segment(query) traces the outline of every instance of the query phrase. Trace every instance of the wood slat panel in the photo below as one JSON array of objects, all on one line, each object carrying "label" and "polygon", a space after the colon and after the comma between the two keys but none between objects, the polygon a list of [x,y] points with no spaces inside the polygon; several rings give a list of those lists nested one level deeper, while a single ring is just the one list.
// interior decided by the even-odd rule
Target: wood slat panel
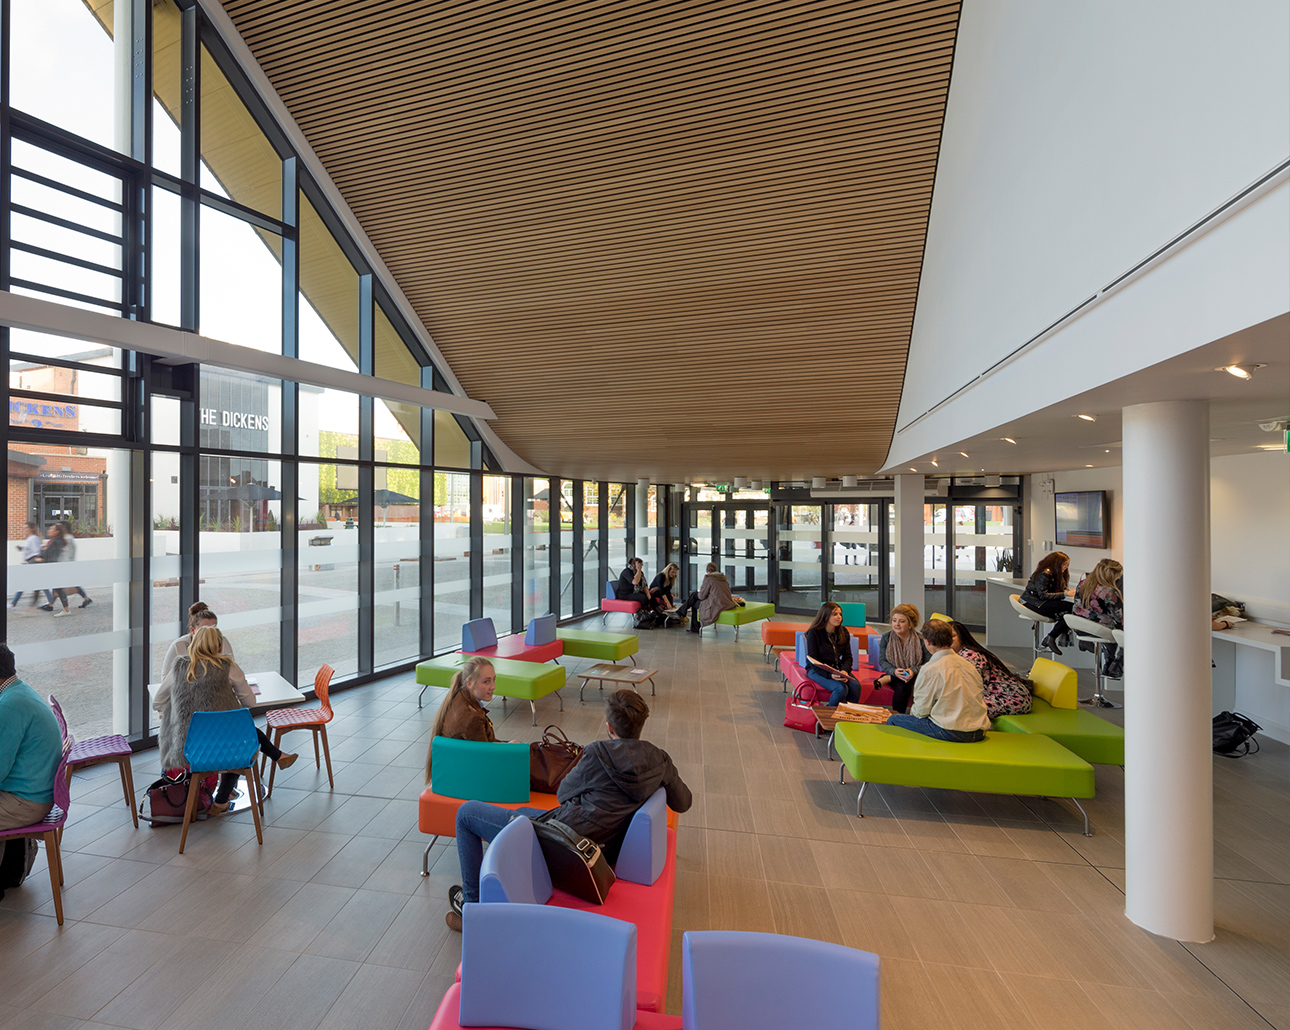
[{"label": "wood slat panel", "polygon": [[609,479],[772,478],[869,473],[885,458],[902,386],[959,12],[958,0],[851,2],[463,2],[224,0],[225,7],[469,394],[493,405],[496,431],[518,454],[554,475]]}]

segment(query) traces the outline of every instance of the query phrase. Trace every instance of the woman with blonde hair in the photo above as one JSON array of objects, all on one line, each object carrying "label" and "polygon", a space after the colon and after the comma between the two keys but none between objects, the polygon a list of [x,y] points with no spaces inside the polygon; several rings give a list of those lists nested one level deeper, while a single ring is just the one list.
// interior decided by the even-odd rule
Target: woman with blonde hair
[{"label": "woman with blonde hair", "polygon": [[[1091,572],[1081,579],[1077,588],[1072,613],[1113,629],[1123,629],[1123,566],[1117,561],[1108,558],[1100,560]],[[1113,643],[1104,643],[1102,649],[1104,674],[1116,679],[1122,676],[1123,656],[1119,646]]]},{"label": "woman with blonde hair", "polygon": [[[224,641],[219,629],[205,625],[194,631],[186,654],[179,657],[153,698],[153,707],[160,714],[159,747],[162,771],[187,768],[183,750],[192,716],[196,711],[225,711],[254,705],[255,699],[241,670],[229,656],[223,653]],[[220,814],[226,811],[238,780],[237,773],[222,775],[210,814]],[[257,728],[261,751],[283,769],[289,768],[297,758],[296,753],[284,754]]]},{"label": "woman with blonde hair", "polygon": [[[169,645],[163,661],[162,677],[163,681],[170,673],[177,659],[187,653],[194,631],[203,626],[217,626],[218,620],[216,613],[204,602],[196,601],[188,609],[188,633],[178,638]],[[223,637],[222,653],[231,659],[234,655],[232,647],[227,637]]]},{"label": "woman with blonde hair", "polygon": [[892,708],[897,712],[905,712],[909,706],[918,672],[931,656],[917,629],[920,618],[919,608],[910,604],[897,604],[890,614],[890,630],[881,637],[879,652],[879,664],[883,674],[876,680],[876,686],[890,686],[893,692]]},{"label": "woman with blonde hair", "polygon": [[668,563],[653,579],[649,588],[650,597],[658,603],[664,610],[675,609],[676,605],[673,594],[676,580],[679,573],[679,566],[675,563]]},{"label": "woman with blonde hair", "polygon": [[434,720],[425,768],[426,783],[430,783],[433,742],[433,738],[439,736],[492,743],[497,740],[488,712],[483,707],[483,703],[492,700],[495,690],[495,671],[491,662],[483,656],[472,656],[453,677],[447,695],[441,704]]}]

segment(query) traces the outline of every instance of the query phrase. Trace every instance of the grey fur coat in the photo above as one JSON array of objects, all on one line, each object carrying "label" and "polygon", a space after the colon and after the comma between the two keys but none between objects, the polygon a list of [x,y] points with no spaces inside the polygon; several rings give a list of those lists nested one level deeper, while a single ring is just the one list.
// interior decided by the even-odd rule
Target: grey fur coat
[{"label": "grey fur coat", "polygon": [[160,764],[163,770],[188,767],[182,752],[193,712],[233,710],[242,707],[230,681],[229,667],[206,666],[202,674],[190,683],[187,678],[191,660],[185,655],[178,659],[172,669],[168,684],[170,688],[167,702],[161,710],[159,737]]}]

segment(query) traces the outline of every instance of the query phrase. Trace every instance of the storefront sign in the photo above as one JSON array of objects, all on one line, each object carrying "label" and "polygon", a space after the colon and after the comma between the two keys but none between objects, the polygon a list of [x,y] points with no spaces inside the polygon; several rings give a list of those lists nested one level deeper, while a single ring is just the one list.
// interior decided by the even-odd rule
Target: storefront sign
[{"label": "storefront sign", "polygon": [[55,480],[63,482],[85,481],[90,482],[98,482],[102,477],[96,473],[72,472],[56,472],[46,471],[38,473],[37,478],[44,480]]},{"label": "storefront sign", "polygon": [[10,425],[25,425],[35,428],[75,428],[75,424],[68,426],[69,422],[74,423],[78,416],[78,405],[10,400]]},{"label": "storefront sign", "polygon": [[200,413],[201,421],[203,425],[245,429],[265,432],[269,432],[269,416],[246,412],[224,411],[213,408],[201,408]]}]

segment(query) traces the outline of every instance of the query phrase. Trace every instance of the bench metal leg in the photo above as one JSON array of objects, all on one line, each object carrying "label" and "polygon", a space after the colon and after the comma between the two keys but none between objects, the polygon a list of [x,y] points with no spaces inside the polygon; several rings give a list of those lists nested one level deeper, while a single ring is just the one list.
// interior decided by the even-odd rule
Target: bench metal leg
[{"label": "bench metal leg", "polygon": [[422,706],[422,698],[426,689],[428,688],[429,684],[422,686],[421,690],[418,696],[418,708],[420,709]]},{"label": "bench metal leg", "polygon": [[737,644],[739,632],[739,627],[737,624],[734,629],[735,629],[734,639]]},{"label": "bench metal leg", "polygon": [[429,857],[431,849],[440,837],[436,834],[426,846],[423,853],[423,866],[421,874],[425,878],[429,873]]},{"label": "bench metal leg", "polygon": [[833,761],[834,745],[834,731],[831,731],[828,738],[826,746],[826,756],[829,761]]},{"label": "bench metal leg", "polygon": [[859,818],[863,818],[862,807],[863,798],[868,784],[866,782],[860,784],[857,800],[857,815]]},{"label": "bench metal leg", "polygon": [[1072,798],[1070,800],[1073,802],[1083,817],[1084,825],[1083,835],[1086,837],[1092,837],[1090,826],[1089,817],[1078,799]]},{"label": "bench metal leg", "polygon": [[839,783],[844,785],[845,781],[845,773],[846,769],[845,764],[840,766],[839,773]]},{"label": "bench metal leg", "polygon": [[561,713],[564,711],[562,698],[558,690],[554,692],[556,697],[559,701],[559,710]]},{"label": "bench metal leg", "polygon": [[531,700],[530,704],[532,716],[532,724],[535,728],[537,726],[535,702]]}]

